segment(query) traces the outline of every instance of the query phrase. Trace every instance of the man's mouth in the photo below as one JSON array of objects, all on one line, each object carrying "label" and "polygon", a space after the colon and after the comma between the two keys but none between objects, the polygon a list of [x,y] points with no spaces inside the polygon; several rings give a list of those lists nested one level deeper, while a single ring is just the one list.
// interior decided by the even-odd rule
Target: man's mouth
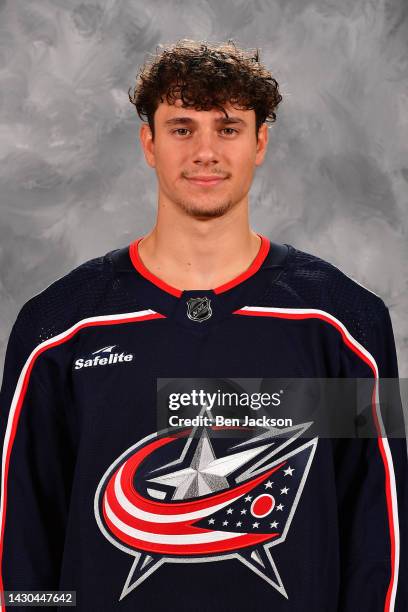
[{"label": "man's mouth", "polygon": [[203,186],[208,187],[217,185],[221,183],[226,177],[219,176],[215,175],[200,175],[198,176],[194,176],[190,178],[186,177],[191,183],[199,186]]}]

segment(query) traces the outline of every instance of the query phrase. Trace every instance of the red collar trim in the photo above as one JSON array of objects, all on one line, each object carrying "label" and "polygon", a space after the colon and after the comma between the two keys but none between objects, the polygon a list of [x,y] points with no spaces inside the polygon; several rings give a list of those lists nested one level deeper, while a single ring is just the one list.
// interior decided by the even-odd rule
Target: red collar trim
[{"label": "red collar trim", "polygon": [[[257,272],[262,265],[269,251],[270,246],[270,242],[268,238],[260,234],[257,235],[261,238],[261,244],[258,253],[247,270],[243,272],[233,279],[213,289],[214,293],[218,294],[224,292],[241,283]],[[177,297],[181,297],[183,291],[176,288],[168,284],[152,273],[145,267],[139,255],[138,248],[138,243],[142,240],[143,235],[132,242],[129,246],[129,253],[132,263],[135,268],[141,275],[161,289]]]}]

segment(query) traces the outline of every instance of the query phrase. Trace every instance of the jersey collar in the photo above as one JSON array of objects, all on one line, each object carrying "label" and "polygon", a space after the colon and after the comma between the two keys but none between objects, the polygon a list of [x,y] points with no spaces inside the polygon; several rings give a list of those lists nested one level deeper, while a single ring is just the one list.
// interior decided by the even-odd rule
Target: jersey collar
[{"label": "jersey collar", "polygon": [[[144,267],[140,266],[141,261],[135,248],[141,237],[125,247],[111,251],[107,256],[111,261],[117,288],[121,287],[127,296],[134,296],[132,300],[135,308],[150,309],[165,316],[195,335],[202,336],[227,318],[231,317],[234,311],[247,305],[256,305],[262,298],[267,288],[277,281],[282,272],[290,263],[289,261],[294,250],[291,245],[271,242],[267,237],[258,234],[261,238],[261,245],[257,255],[248,269],[230,281],[213,289],[201,290],[179,290],[163,282]],[[188,304],[196,298],[208,298],[213,313],[210,318],[202,322],[192,321],[187,314]]]},{"label": "jersey collar", "polygon": [[[260,269],[268,254],[270,247],[270,242],[268,238],[260,234],[257,234],[261,239],[260,247],[256,256],[247,270],[246,270],[231,280],[213,289],[207,290],[216,294],[220,294],[238,285],[256,273]],[[143,263],[138,252],[138,244],[143,239],[143,235],[132,242],[129,246],[129,254],[134,267],[143,277],[163,290],[178,298],[182,297],[184,291],[170,285],[148,270]]]}]

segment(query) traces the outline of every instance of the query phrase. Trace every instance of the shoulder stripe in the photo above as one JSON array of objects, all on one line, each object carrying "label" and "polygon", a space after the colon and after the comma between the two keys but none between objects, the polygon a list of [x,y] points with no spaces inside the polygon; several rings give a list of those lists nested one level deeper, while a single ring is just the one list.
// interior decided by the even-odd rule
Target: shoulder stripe
[{"label": "shoulder stripe", "polygon": [[252,306],[246,306],[237,310],[232,314],[251,316],[265,316],[289,319],[300,319],[315,318],[325,321],[337,329],[346,345],[371,368],[375,379],[372,397],[372,413],[378,435],[377,441],[384,467],[385,475],[385,489],[390,537],[391,561],[391,577],[384,606],[384,612],[394,612],[398,579],[400,548],[399,533],[399,523],[396,486],[392,455],[386,435],[381,414],[379,400],[379,373],[376,361],[372,354],[355,339],[341,321],[328,312],[319,309],[283,308]]}]

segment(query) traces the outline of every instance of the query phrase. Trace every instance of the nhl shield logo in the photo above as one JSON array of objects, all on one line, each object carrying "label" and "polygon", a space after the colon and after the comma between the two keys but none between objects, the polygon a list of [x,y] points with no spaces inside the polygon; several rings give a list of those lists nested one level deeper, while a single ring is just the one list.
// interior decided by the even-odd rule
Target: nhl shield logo
[{"label": "nhl shield logo", "polygon": [[206,320],[211,317],[212,311],[209,298],[205,296],[205,297],[190,298],[187,302],[187,315],[192,321],[196,321],[201,322]]}]

